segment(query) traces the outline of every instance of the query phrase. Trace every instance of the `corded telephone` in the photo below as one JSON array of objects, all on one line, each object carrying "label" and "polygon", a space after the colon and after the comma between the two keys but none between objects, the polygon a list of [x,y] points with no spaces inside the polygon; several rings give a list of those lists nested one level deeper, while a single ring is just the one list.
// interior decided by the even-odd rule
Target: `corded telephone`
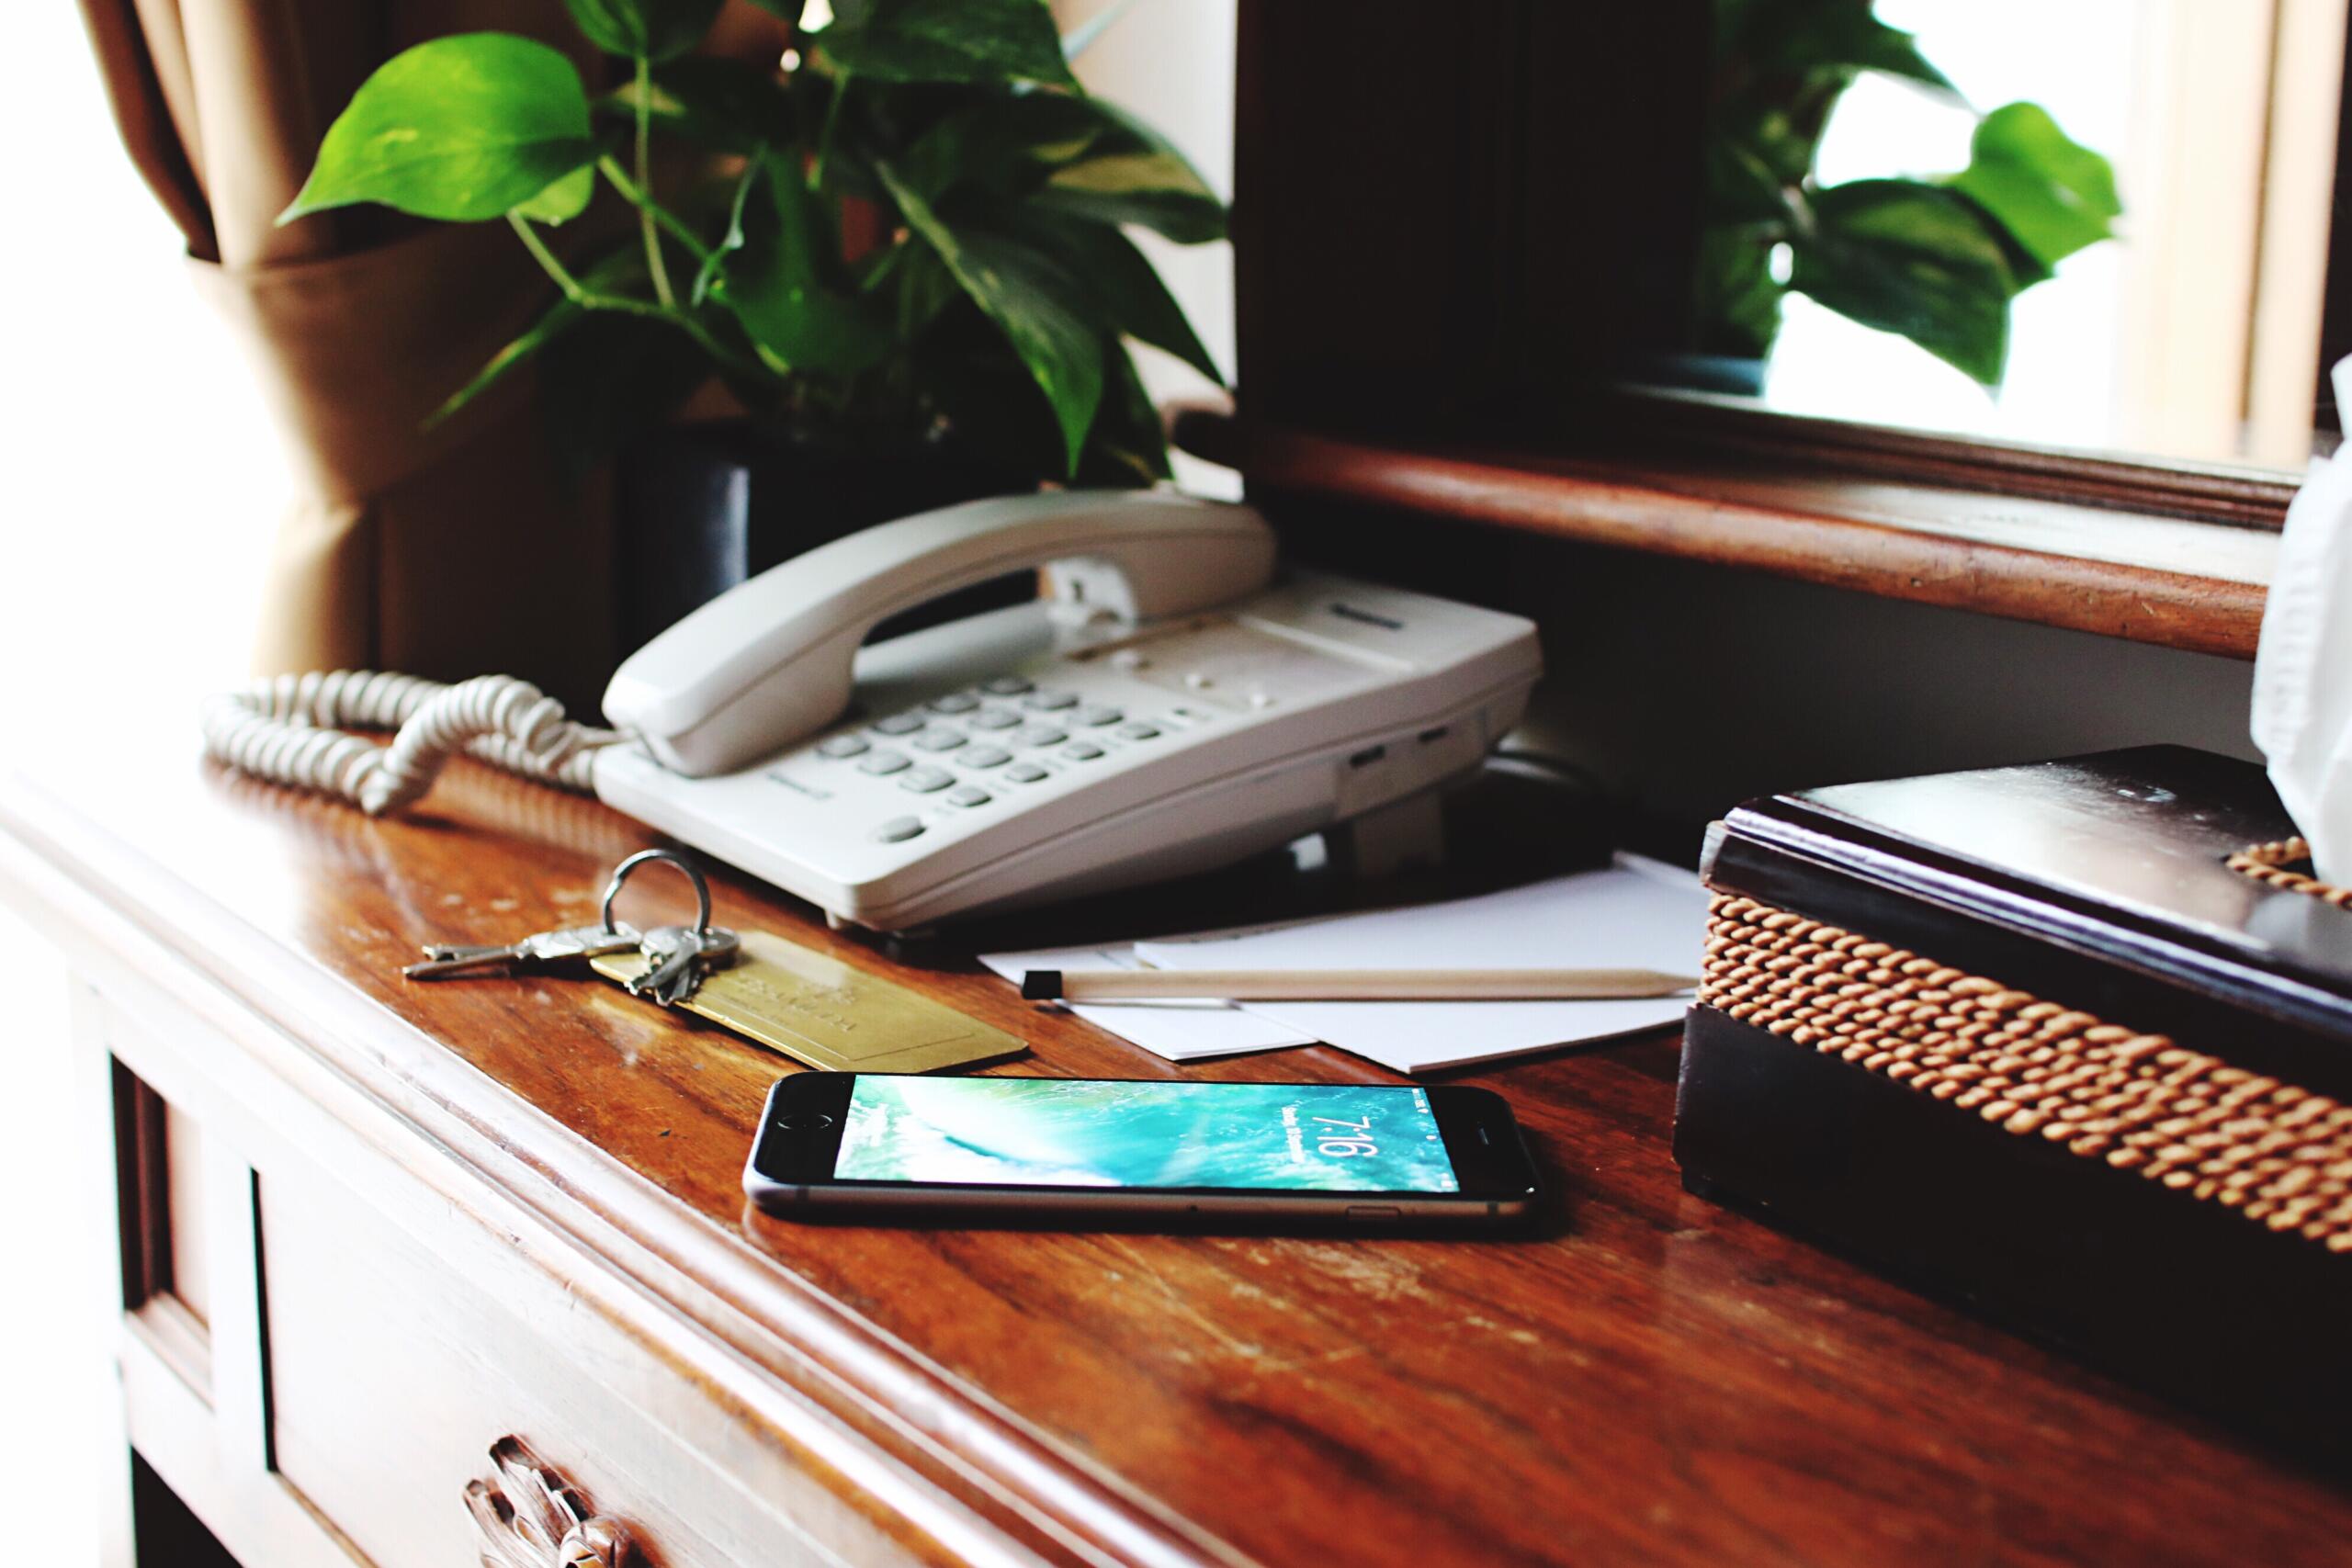
[{"label": "corded telephone", "polygon": [[[821,547],[756,577],[690,615],[625,661],[605,695],[615,733],[572,725],[532,688],[501,676],[451,686],[366,673],[279,678],[207,710],[208,746],[232,764],[391,809],[422,793],[441,756],[455,749],[595,795],[630,815],[816,903],[836,919],[887,931],[1212,867],[1399,801],[1473,768],[1520,716],[1542,665],[1531,622],[1409,592],[1302,571],[1276,581],[1272,532],[1251,509],[1159,492],[1063,492],[976,502],[887,524]],[[1043,576],[1039,599],[865,646],[878,622],[957,588],[1033,567]],[[334,732],[342,724],[401,728],[387,750]]]}]

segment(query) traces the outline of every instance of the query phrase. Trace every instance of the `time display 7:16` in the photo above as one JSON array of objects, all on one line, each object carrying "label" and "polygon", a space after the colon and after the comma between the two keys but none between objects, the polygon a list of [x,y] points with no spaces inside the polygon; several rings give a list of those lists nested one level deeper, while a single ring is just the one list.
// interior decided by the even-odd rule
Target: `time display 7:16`
[{"label": "time display 7:16", "polygon": [[1374,1156],[1379,1152],[1370,1134],[1370,1118],[1354,1121],[1318,1116],[1313,1120],[1328,1128],[1344,1130],[1325,1133],[1318,1137],[1317,1147],[1318,1153],[1331,1157],[1351,1157]]}]

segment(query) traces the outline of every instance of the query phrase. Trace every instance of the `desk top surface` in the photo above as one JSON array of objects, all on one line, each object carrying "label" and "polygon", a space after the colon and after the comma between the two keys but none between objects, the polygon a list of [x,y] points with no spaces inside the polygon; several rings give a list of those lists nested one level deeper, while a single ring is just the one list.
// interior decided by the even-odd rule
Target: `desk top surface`
[{"label": "desk top surface", "polygon": [[[1682,1190],[1669,1151],[1676,1048],[1660,1036],[1463,1076],[1512,1100],[1558,1192],[1539,1238],[1483,1244],[794,1227],[745,1216],[738,1177],[764,1090],[787,1063],[706,1024],[658,1012],[594,979],[534,977],[416,986],[397,971],[424,941],[487,941],[591,918],[604,870],[652,836],[605,807],[460,767],[413,819],[390,822],[221,774],[163,737],[138,770],[87,783],[58,767],[0,786],[0,881],[90,937],[137,931],[271,1021],[594,1251],[774,1378],[1046,1558],[1300,1562],[2301,1561],[2352,1551],[2352,1500],[2131,1392]],[[826,929],[808,908],[745,878],[717,877],[718,919],[776,932],[912,985],[1032,1041],[1033,1055],[991,1070],[1049,1075],[1393,1081],[1359,1059],[1319,1047],[1176,1067],[1064,1015],[1033,1010],[967,962],[918,971]]]}]

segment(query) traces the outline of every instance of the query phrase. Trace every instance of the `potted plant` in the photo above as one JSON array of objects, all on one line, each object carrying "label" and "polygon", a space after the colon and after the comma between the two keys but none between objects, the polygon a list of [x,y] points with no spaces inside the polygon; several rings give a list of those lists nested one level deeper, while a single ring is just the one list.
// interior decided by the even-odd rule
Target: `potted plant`
[{"label": "potted plant", "polygon": [[[642,448],[622,470],[626,636],[633,642],[745,572],[886,516],[1046,481],[1141,486],[1167,475],[1165,437],[1125,347],[1129,338],[1164,348],[1215,379],[1216,365],[1124,225],[1141,225],[1186,244],[1224,235],[1223,204],[1163,137],[1080,89],[1043,0],[840,0],[823,25],[800,28],[775,70],[698,53],[719,0],[566,0],[587,42],[616,62],[611,90],[594,91],[562,51],[499,31],[437,38],[395,56],[367,79],[326,133],[309,179],[281,220],[359,201],[446,221],[505,221],[557,287],[557,300],[443,405],[442,419],[534,360],[560,450],[573,458],[626,447],[716,377],[751,415],[748,424]],[[617,234],[582,235],[593,202],[626,220]],[[712,539],[745,526],[737,472],[749,475],[754,538]],[[759,0],[798,26],[802,0]]]},{"label": "potted plant", "polygon": [[1715,0],[1715,43],[1696,308],[1697,372],[1721,390],[1760,391],[1762,365],[1780,329],[1782,299],[1795,290],[1863,324],[1900,334],[1991,389],[2003,379],[2013,299],[2052,276],[2060,260],[2109,236],[2121,209],[2108,160],[2068,139],[2043,108],[2014,102],[1978,118],[1969,166],[1955,174],[1922,178],[1862,179],[1824,187],[1815,175],[1821,138],[1837,102],[1863,73],[1888,74],[1956,104],[1963,102],[1949,80],[1920,53],[1912,36],[1880,22],[1870,0]]}]

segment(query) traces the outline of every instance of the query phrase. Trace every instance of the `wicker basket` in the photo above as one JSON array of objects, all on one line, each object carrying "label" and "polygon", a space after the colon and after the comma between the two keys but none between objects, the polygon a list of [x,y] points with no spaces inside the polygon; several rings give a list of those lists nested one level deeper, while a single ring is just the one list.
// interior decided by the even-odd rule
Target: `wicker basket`
[{"label": "wicker basket", "polygon": [[2322,904],[2352,905],[2352,895],[2313,877],[2258,766],[2175,748],[1834,789],[1747,803],[1711,837],[1704,872],[1713,897],[1702,987],[1686,1028],[1674,1148],[1688,1185],[2245,1428],[2352,1472],[2352,927]]}]

